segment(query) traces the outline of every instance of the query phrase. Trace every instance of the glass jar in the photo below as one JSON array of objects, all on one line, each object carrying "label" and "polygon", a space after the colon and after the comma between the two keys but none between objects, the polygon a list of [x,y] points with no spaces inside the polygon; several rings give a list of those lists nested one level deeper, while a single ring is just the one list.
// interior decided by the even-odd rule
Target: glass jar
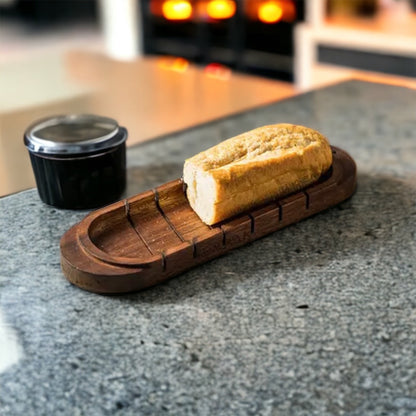
[{"label": "glass jar", "polygon": [[42,201],[55,207],[71,209],[83,209],[94,208],[108,204],[120,198],[126,184],[126,148],[127,130],[119,126],[117,122],[110,118],[93,115],[62,115],[41,120],[31,125],[24,134],[24,142],[29,152],[39,195]]}]

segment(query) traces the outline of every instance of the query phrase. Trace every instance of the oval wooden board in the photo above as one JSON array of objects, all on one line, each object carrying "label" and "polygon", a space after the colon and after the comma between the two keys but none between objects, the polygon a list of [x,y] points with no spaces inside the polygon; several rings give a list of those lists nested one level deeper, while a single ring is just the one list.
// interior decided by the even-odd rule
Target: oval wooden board
[{"label": "oval wooden board", "polygon": [[301,191],[262,206],[213,226],[205,225],[190,207],[185,195],[182,181],[178,179],[93,212],[65,233],[61,240],[61,264],[64,274],[69,281],[83,289],[98,293],[114,294],[136,291],[158,284],[195,266],[217,257],[231,250],[338,204],[351,196],[356,188],[356,166],[352,158],[343,150],[333,147],[333,164],[329,171],[317,182]]}]

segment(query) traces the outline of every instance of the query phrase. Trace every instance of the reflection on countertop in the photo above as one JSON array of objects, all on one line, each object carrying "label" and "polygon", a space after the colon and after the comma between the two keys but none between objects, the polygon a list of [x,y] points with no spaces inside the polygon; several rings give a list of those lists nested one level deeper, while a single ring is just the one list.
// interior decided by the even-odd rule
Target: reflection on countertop
[{"label": "reflection on countertop", "polygon": [[18,341],[18,337],[14,329],[4,320],[3,315],[0,308],[0,373],[4,372],[10,367],[15,364],[17,364],[22,356],[22,348]]},{"label": "reflection on countertop", "polygon": [[293,95],[296,91],[291,84],[232,72],[224,68],[202,68],[170,58],[142,58],[135,61],[116,61],[97,53],[72,51],[39,56],[23,61],[1,64],[0,95],[0,196],[34,186],[34,181],[28,155],[22,140],[24,129],[35,120],[52,115],[67,113],[93,113],[114,118],[129,130],[128,146],[153,138],[161,136],[251,108],[267,104]]}]

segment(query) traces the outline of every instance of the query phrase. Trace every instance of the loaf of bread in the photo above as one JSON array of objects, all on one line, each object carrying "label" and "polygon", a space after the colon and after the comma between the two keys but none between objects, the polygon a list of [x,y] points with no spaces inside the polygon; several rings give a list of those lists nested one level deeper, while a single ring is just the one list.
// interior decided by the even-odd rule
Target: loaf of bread
[{"label": "loaf of bread", "polygon": [[307,127],[288,124],[277,124],[258,128],[231,138],[186,160],[184,166],[183,179],[187,186],[187,197],[190,205],[204,223],[211,225],[272,200],[299,190],[316,181],[332,165],[332,153],[327,139],[320,133]]}]

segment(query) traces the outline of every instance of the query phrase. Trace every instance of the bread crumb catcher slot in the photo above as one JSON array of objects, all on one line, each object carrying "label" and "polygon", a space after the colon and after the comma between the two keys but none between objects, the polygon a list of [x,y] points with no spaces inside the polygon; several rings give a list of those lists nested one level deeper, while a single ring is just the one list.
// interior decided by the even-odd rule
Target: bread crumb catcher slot
[{"label": "bread crumb catcher slot", "polygon": [[163,251],[159,254],[161,254],[162,260],[162,271],[165,272],[166,270],[166,256],[164,252]]},{"label": "bread crumb catcher slot", "polygon": [[109,256],[122,257],[131,259],[148,257],[149,253],[148,249],[145,243],[135,231],[129,219],[129,206],[127,201],[122,201],[113,205],[111,209],[91,221],[87,231],[88,236],[91,241],[97,248],[105,253]]},{"label": "bread crumb catcher slot", "polygon": [[281,219],[281,210],[278,204],[274,202],[263,207],[258,209],[253,210],[250,215],[254,222],[254,238],[258,238],[265,235],[278,229]]},{"label": "bread crumb catcher slot", "polygon": [[305,196],[306,202],[305,200],[305,204],[307,211],[309,208],[309,194],[305,191],[303,191],[303,193]]},{"label": "bread crumb catcher slot", "polygon": [[181,234],[178,232],[170,220],[169,217],[166,216],[163,210],[160,205],[159,200],[159,194],[157,190],[158,189],[153,189],[155,200],[156,206],[158,210],[168,224],[172,231],[176,234],[179,239],[183,242],[185,241]]},{"label": "bread crumb catcher slot", "polygon": [[156,188],[159,206],[168,222],[182,238],[184,243],[189,244],[192,250],[192,257],[196,263],[218,256],[223,251],[222,240],[222,233],[219,227],[212,227],[204,224],[190,206],[184,192],[184,184],[182,180],[176,180]]},{"label": "bread crumb catcher slot", "polygon": [[252,239],[252,221],[249,215],[243,215],[232,220],[228,221],[221,225],[221,228],[225,236],[225,246],[227,250],[233,248],[238,247],[248,242]]},{"label": "bread crumb catcher slot", "polygon": [[155,189],[154,191],[156,195],[156,202],[160,211],[173,230],[179,235],[182,241],[192,241],[192,238],[201,236],[210,231],[210,227],[203,223],[189,205],[186,195],[182,192],[183,183],[180,179],[161,186]]},{"label": "bread crumb catcher slot", "polygon": [[[163,272],[168,273],[172,270],[174,270],[176,264],[183,264],[184,267],[191,267],[193,262],[194,256],[195,248],[192,242],[186,241],[179,231],[177,229],[174,224],[166,213],[164,207],[161,203],[160,193],[158,189],[153,189],[155,205],[158,211],[163,218],[170,229],[177,237],[180,242],[161,251],[162,259],[162,264]],[[163,194],[163,187],[161,187],[162,196]]]},{"label": "bread crumb catcher slot", "polygon": [[195,240],[195,238],[193,238],[191,244],[192,242],[192,246],[193,252],[192,250],[193,258],[195,258],[197,257],[197,248]]},{"label": "bread crumb catcher slot", "polygon": [[124,201],[125,205],[125,211],[126,217],[130,225],[139,238],[143,243],[148,250],[151,255],[153,255],[154,254],[151,249],[148,245],[146,241],[143,237],[138,231],[135,227],[130,215],[130,205],[127,199]]},{"label": "bread crumb catcher slot", "polygon": [[134,228],[146,243],[147,246],[152,253],[161,253],[169,248],[174,247],[182,243],[182,241],[174,231],[161,213],[156,204],[154,192],[150,190],[128,200],[130,208],[129,215]]},{"label": "bread crumb catcher slot", "polygon": [[253,216],[251,216],[253,215],[249,213],[248,215],[250,219],[251,223],[251,228],[250,226],[251,233],[252,235],[255,231],[255,221]]}]

